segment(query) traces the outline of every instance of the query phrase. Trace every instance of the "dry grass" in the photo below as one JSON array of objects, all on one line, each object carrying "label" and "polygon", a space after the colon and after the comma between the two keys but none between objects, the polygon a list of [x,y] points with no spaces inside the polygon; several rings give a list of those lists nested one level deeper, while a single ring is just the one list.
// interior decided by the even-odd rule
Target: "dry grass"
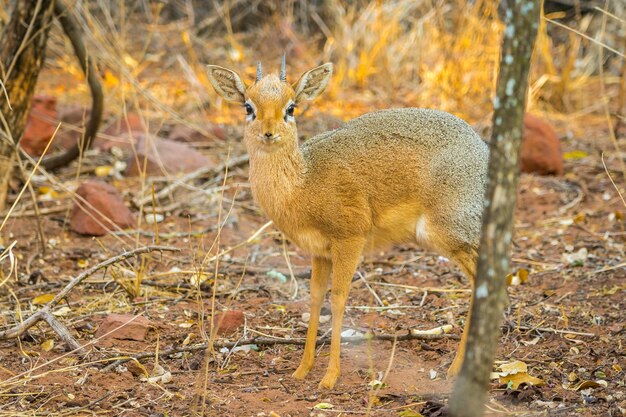
[{"label": "dry grass", "polygon": [[[464,1],[399,0],[388,1],[331,2],[320,11],[309,5],[307,12],[313,13],[305,36],[296,12],[276,6],[273,12],[248,10],[234,6],[247,3],[240,1],[227,8],[225,3],[212,12],[212,28],[227,35],[210,37],[198,32],[183,2],[178,3],[180,20],[164,22],[157,6],[131,13],[119,3],[116,15],[108,2],[77,3],[77,9],[82,18],[92,52],[98,60],[107,90],[107,112],[118,115],[129,109],[140,111],[147,121],[150,130],[157,130],[167,122],[197,124],[206,119],[222,122],[236,122],[239,118],[230,107],[217,111],[207,110],[220,103],[206,80],[203,65],[210,62],[237,68],[252,80],[256,60],[261,59],[269,70],[277,71],[280,54],[287,50],[290,80],[317,62],[332,61],[336,66],[329,96],[315,106],[347,118],[359,113],[365,108],[403,105],[437,107],[457,114],[475,122],[483,119],[490,113],[502,26],[497,14],[497,0]],[[571,24],[571,32],[550,22],[565,16],[560,12],[543,18],[533,65],[531,107],[568,114],[586,110],[596,98],[589,91],[598,86],[599,62],[594,43],[575,32],[593,39],[599,36],[602,14],[587,15]],[[52,47],[54,73],[64,72],[80,80],[80,70],[69,53],[69,46],[60,44],[57,39]],[[621,6],[616,1],[609,1],[609,35],[601,43],[617,50],[622,50],[618,33],[624,33],[624,23],[616,16]],[[86,93],[86,87],[63,82],[48,91],[72,96]],[[249,22],[260,22],[243,32],[234,32],[232,22],[245,12]],[[618,81],[616,72],[611,70],[605,81],[610,87]],[[614,69],[618,57],[609,51],[607,65]],[[325,23],[320,16],[333,16]]]},{"label": "dry grass", "polygon": [[[502,27],[497,15],[497,0],[436,0],[350,1],[337,0],[324,7],[308,5],[306,24],[294,6],[286,10],[279,5],[268,10],[246,8],[248,1],[223,2],[197,25],[186,1],[171,2],[181,18],[167,21],[160,2],[136,2],[145,5],[127,9],[126,2],[74,2],[91,52],[98,64],[106,92],[106,114],[112,119],[126,118],[130,111],[139,114],[151,134],[179,123],[202,130],[205,122],[239,124],[241,110],[235,106],[223,106],[209,85],[204,73],[204,64],[213,63],[236,68],[252,80],[255,60],[262,59],[268,69],[277,71],[280,54],[288,52],[288,78],[294,82],[299,73],[324,60],[335,63],[335,73],[328,95],[315,103],[306,118],[323,112],[347,119],[373,109],[396,106],[434,107],[449,111],[482,126],[489,124]],[[587,15],[571,23],[571,31],[550,23],[563,15],[545,16],[541,24],[530,83],[529,106],[534,111],[547,114],[561,126],[571,125],[572,130],[588,122],[600,127],[606,126],[605,109],[615,114],[619,87],[618,56],[605,48],[602,54],[588,37],[624,53],[621,35],[626,33],[626,22],[618,16],[624,11],[618,0],[611,0],[605,14]],[[217,181],[205,183],[181,207],[205,209],[216,217],[212,242],[194,240],[191,226],[179,232],[188,233],[187,270],[175,272],[153,272],[170,259],[147,256],[134,264],[110,270],[93,282],[117,282],[123,290],[87,300],[71,314],[73,318],[100,312],[131,310],[136,296],[174,298],[172,291],[144,286],[142,282],[166,274],[193,286],[183,297],[197,302],[197,327],[203,340],[214,340],[215,334],[205,334],[205,320],[211,322],[220,306],[216,304],[217,290],[237,292],[242,282],[220,282],[220,262],[233,252],[272,237],[264,225],[246,240],[226,247],[220,235],[236,199],[226,183],[228,171]],[[56,95],[63,103],[88,102],[88,91],[68,44],[55,29],[50,40],[47,66],[40,82],[40,92]],[[17,273],[26,271],[27,254],[17,254],[10,234],[0,238],[0,242],[9,248],[0,252],[0,291],[13,294],[17,289]],[[59,204],[68,207],[77,198],[73,192],[82,176],[78,169],[56,175],[36,171],[32,182],[38,187],[45,185],[57,191]],[[23,306],[15,296],[0,303],[3,309],[11,305],[11,313],[0,316],[0,327],[7,326],[33,306]],[[149,179],[144,173],[133,186],[138,195],[145,196],[164,186],[162,179]],[[209,149],[226,160],[228,154],[243,154],[239,136]],[[141,245],[140,234],[117,230],[113,239],[120,247],[133,248]],[[616,171],[624,135],[607,144],[606,164]],[[161,209],[155,202],[139,206],[137,229],[143,229],[143,214]],[[202,284],[212,283],[211,309],[205,318]],[[283,257],[292,273],[288,250],[279,246],[271,256]],[[616,190],[624,189],[624,177],[612,175]],[[237,30],[242,21],[258,22],[243,32]],[[14,199],[15,206],[27,210],[29,201]],[[24,352],[35,370],[39,360]],[[25,373],[20,383],[42,375]],[[97,155],[89,154],[82,163],[89,165]],[[158,243],[160,232],[156,225],[151,230]],[[0,386],[0,396],[6,395],[10,387]],[[206,385],[202,385],[201,397],[209,396]],[[12,220],[9,212],[4,214],[3,224]],[[605,95],[598,97],[599,86],[604,85]],[[199,378],[206,384],[207,367]],[[63,372],[74,368],[68,365],[55,372]],[[602,29],[603,18],[610,29]]]}]

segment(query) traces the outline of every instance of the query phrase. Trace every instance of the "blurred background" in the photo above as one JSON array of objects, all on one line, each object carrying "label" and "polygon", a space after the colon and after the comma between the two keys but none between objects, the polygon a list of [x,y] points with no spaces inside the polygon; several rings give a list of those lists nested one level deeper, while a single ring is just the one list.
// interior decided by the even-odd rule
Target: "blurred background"
[{"label": "blurred background", "polygon": [[[316,111],[346,120],[371,109],[399,106],[433,107],[449,111],[481,126],[489,123],[503,25],[498,16],[498,0],[300,1],[270,1],[234,0],[225,2],[192,0],[138,1],[71,1],[84,31],[85,40],[104,81],[107,113],[112,114],[130,110],[140,111],[154,130],[174,119],[198,124],[203,120],[234,123],[241,120],[238,109],[222,106],[206,79],[204,66],[209,63],[233,68],[253,80],[256,61],[262,61],[266,69],[277,73],[281,55],[286,52],[289,82],[294,82],[303,71],[323,62],[334,62],[335,72],[328,93],[314,105]],[[548,114],[558,123],[572,123],[585,116],[587,123],[597,115],[606,123],[605,104],[615,116],[624,105],[623,56],[626,43],[625,3],[618,0],[599,2],[588,0],[547,0],[532,65],[529,107],[531,111]],[[69,43],[55,27],[50,39],[46,67],[40,81],[40,92],[55,95],[61,104],[87,98],[87,89]]]}]

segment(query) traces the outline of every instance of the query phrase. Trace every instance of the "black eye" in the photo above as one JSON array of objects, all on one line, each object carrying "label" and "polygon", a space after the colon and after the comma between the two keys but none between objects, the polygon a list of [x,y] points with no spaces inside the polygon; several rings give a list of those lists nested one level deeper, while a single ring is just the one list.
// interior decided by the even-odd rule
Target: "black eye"
[{"label": "black eye", "polygon": [[295,106],[296,105],[292,104],[287,108],[286,113],[288,116],[292,117],[294,116]]},{"label": "black eye", "polygon": [[244,106],[246,113],[247,116],[253,115],[254,113],[254,111],[251,105],[247,103],[245,103]]}]

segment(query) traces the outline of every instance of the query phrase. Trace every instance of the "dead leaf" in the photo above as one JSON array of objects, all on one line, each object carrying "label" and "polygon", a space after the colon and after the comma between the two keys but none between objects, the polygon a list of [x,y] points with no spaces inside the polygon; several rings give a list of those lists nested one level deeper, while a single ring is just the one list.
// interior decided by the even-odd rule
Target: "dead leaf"
[{"label": "dead leaf", "polygon": [[98,177],[105,177],[109,175],[110,175],[113,170],[113,166],[97,166],[94,171],[95,175]]},{"label": "dead leaf", "polygon": [[513,361],[507,363],[501,364],[499,367],[501,371],[499,375],[502,377],[503,376],[511,375],[519,373],[526,373],[528,369],[527,364],[521,361]]},{"label": "dead leaf", "polygon": [[586,152],[581,150],[573,150],[575,151],[565,152],[562,157],[566,160],[575,160],[582,159],[590,155]]},{"label": "dead leaf", "polygon": [[583,380],[572,388],[574,391],[578,391],[583,390],[589,388],[597,388],[603,386],[602,384],[597,381],[587,380]]},{"label": "dead leaf", "polygon": [[57,199],[59,196],[57,192],[52,188],[48,186],[42,186],[38,188],[38,193],[43,196],[44,196],[48,199]]},{"label": "dead leaf", "polygon": [[372,388],[373,389],[379,389],[384,388],[388,385],[383,382],[379,380],[375,379],[368,383],[368,386]]},{"label": "dead leaf", "polygon": [[54,346],[54,341],[55,340],[49,339],[40,344],[41,349],[47,352],[51,350]]},{"label": "dead leaf", "polygon": [[196,335],[193,333],[189,333],[183,342],[183,346],[185,346],[189,344],[192,340],[193,339],[194,339]]},{"label": "dead leaf", "polygon": [[499,382],[506,385],[514,390],[518,389],[521,384],[524,384],[537,386],[541,386],[546,383],[542,380],[537,378],[530,375],[525,372],[519,372],[514,374],[501,377],[500,378]]},{"label": "dead leaf", "polygon": [[55,295],[56,294],[44,294],[34,298],[31,302],[35,305],[39,305],[46,304],[54,299]]},{"label": "dead leaf", "polygon": [[527,269],[521,268],[514,274],[509,274],[507,277],[507,281],[508,285],[514,286],[523,284],[527,282],[528,280],[529,273]]},{"label": "dead leaf", "polygon": [[335,406],[329,403],[325,403],[324,402],[316,404],[313,408],[318,409],[331,409]]},{"label": "dead leaf", "polygon": [[71,308],[67,306],[63,306],[56,310],[51,313],[55,316],[64,316],[70,313],[71,312]]}]

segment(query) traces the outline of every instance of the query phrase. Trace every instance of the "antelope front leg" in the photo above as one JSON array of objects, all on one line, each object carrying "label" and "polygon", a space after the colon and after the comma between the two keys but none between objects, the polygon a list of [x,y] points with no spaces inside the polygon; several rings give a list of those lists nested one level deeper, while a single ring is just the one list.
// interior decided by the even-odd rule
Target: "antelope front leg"
[{"label": "antelope front leg", "polygon": [[332,389],[334,386],[340,374],[340,348],[343,316],[351,284],[352,278],[355,272],[364,244],[364,240],[357,240],[333,245],[332,250],[332,274],[331,297],[332,327],[331,343],[329,364],[325,375],[320,383],[320,388]]},{"label": "antelope front leg", "polygon": [[315,355],[315,351],[320,312],[324,299],[328,284],[328,280],[331,270],[331,260],[318,257],[314,257],[312,261],[312,266],[310,290],[311,294],[310,309],[310,314],[304,351],[300,364],[292,376],[297,379],[304,379],[311,369],[314,363]]}]

